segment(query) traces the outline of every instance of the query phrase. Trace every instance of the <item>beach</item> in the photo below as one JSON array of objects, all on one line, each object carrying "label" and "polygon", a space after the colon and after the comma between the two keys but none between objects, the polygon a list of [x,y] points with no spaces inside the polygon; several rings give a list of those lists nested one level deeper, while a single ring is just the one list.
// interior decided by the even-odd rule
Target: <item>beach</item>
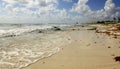
[{"label": "beach", "polygon": [[115,61],[114,58],[116,56],[120,56],[120,40],[107,35],[104,33],[96,33],[95,30],[80,30],[76,29],[76,30],[63,31],[66,33],[63,35],[68,36],[72,38],[66,38],[71,41],[71,43],[65,44],[64,43],[62,47],[61,45],[61,48],[59,52],[49,57],[45,58],[42,59],[22,69],[119,69],[120,67],[120,63]]},{"label": "beach", "polygon": [[120,69],[120,4],[120,0],[0,0],[0,69]]}]

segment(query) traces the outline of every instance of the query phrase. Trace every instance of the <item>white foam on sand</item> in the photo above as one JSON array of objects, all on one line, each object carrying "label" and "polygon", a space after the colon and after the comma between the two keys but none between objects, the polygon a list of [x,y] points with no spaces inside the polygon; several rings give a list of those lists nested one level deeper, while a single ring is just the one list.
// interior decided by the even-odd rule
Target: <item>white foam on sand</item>
[{"label": "white foam on sand", "polygon": [[[20,69],[20,68],[28,66],[28,65],[33,63],[43,58],[45,58],[51,56],[56,53],[59,52],[60,48],[61,45],[62,47],[62,45],[70,42],[70,40],[66,39],[69,37],[67,36],[63,36],[63,34],[61,33],[56,33],[58,34],[54,34],[42,35],[42,36],[35,34],[37,35],[27,35],[23,37],[23,36],[18,37],[14,37],[14,39],[10,38],[5,40],[8,41],[6,40],[11,40],[10,44],[9,42],[7,42],[11,45],[7,46],[4,46],[0,47],[0,69]],[[43,38],[40,38],[41,37]]]}]

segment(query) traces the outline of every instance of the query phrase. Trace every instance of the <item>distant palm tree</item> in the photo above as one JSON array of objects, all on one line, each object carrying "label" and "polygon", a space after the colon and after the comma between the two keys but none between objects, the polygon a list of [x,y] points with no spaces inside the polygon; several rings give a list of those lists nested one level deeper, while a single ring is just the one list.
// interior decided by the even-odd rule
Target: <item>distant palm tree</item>
[{"label": "distant palm tree", "polygon": [[113,19],[115,23],[117,19],[116,18],[115,16]]},{"label": "distant palm tree", "polygon": [[120,22],[120,17],[118,17],[118,22]]}]

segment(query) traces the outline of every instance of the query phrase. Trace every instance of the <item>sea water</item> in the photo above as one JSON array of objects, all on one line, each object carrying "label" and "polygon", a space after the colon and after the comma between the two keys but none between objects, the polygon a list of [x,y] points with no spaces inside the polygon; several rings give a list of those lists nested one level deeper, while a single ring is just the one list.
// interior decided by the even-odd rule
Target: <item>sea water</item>
[{"label": "sea water", "polygon": [[[66,43],[66,44],[70,43],[70,40],[66,39],[71,37],[67,36],[65,36],[63,32],[64,31],[59,31],[55,32],[57,31],[49,30],[54,26],[58,26],[56,25],[42,25],[26,24],[2,24],[4,25],[0,25],[0,69],[19,69],[23,67],[27,66],[32,63],[36,62],[36,61],[46,57],[48,57],[58,52],[59,51],[61,46]],[[61,27],[65,26],[67,25],[61,25]],[[38,32],[41,31],[42,31],[42,32]],[[48,31],[46,32],[43,31]]]}]

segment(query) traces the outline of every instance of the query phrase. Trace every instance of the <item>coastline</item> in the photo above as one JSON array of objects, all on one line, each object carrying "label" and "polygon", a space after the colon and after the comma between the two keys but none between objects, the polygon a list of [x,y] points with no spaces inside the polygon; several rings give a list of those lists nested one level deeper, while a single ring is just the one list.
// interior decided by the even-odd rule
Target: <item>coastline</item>
[{"label": "coastline", "polygon": [[[114,57],[115,56],[119,56],[120,54],[119,55],[120,50],[119,45],[120,45],[120,41],[119,39],[115,39],[103,33],[95,33],[95,31],[87,30],[73,30],[69,31],[65,31],[68,32],[64,35],[70,35],[72,42],[70,44],[63,46],[62,47],[60,51],[61,52],[59,52],[55,54],[50,57],[42,59],[38,61],[37,62],[32,64],[27,67],[21,69],[79,69],[77,68],[82,69],[119,69],[120,67],[120,66],[119,62],[115,62]],[[110,49],[109,47],[110,45]]]}]

